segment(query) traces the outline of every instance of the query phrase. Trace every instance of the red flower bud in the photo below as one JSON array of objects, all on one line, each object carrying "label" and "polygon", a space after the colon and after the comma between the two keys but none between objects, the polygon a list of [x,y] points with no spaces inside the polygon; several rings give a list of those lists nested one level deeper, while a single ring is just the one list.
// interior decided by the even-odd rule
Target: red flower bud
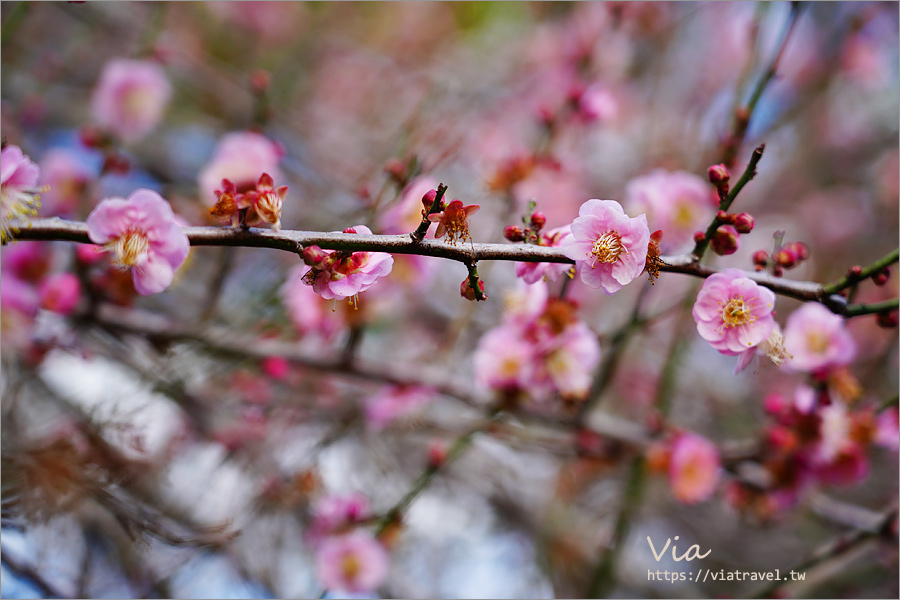
[{"label": "red flower bud", "polygon": [[861,277],[862,273],[862,268],[860,265],[856,265],[849,268],[847,276],[850,278],[857,279]]},{"label": "red flower bud", "polygon": [[424,195],[421,200],[424,207],[426,211],[430,210],[435,199],[437,195],[437,190],[431,189]]},{"label": "red flower bud", "polygon": [[504,236],[508,241],[515,242],[522,242],[525,238],[525,233],[521,227],[516,226],[508,226],[504,228]]},{"label": "red flower bud", "polygon": [[733,254],[738,250],[740,242],[737,230],[732,225],[722,225],[716,231],[711,240],[711,247],[715,253],[723,256]]},{"label": "red flower bud", "polygon": [[768,260],[768,253],[764,250],[759,250],[753,253],[752,259],[753,263],[758,266],[765,266]]},{"label": "red flower bud", "polygon": [[888,282],[890,275],[890,267],[884,267],[883,269],[871,277],[873,281],[877,286],[883,286]]},{"label": "red flower bud", "polygon": [[447,459],[448,450],[446,444],[441,440],[435,440],[429,444],[428,451],[428,459],[429,465],[435,468],[441,467]]},{"label": "red flower bud", "polygon": [[693,236],[694,242],[699,244],[700,243],[704,242],[706,238],[705,233],[701,231],[696,231]]},{"label": "red flower bud", "polygon": [[731,174],[725,164],[718,164],[716,165],[711,165],[708,169],[708,178],[710,182],[717,187],[721,184],[729,182]]},{"label": "red flower bud", "polygon": [[742,234],[746,234],[751,232],[754,226],[754,219],[749,213],[741,213],[733,216],[732,222],[738,232]]},{"label": "red flower bud", "polygon": [[897,327],[900,320],[897,310],[887,312],[877,313],[876,318],[876,322],[880,327],[888,329]]},{"label": "red flower bud", "polygon": [[[469,278],[468,277],[462,281],[460,285],[460,295],[464,298],[471,301],[476,301],[478,298],[474,289],[471,287]],[[481,299],[486,299],[487,297],[484,293],[484,282],[478,279],[478,288],[481,295]]]},{"label": "red flower bud", "polygon": [[722,210],[718,210],[716,214],[716,218],[720,223],[725,224],[731,224],[733,221],[733,215],[728,214]]},{"label": "red flower bud", "polygon": [[781,277],[783,274],[783,269],[781,266],[777,264],[773,266],[772,272],[775,277]]},{"label": "red flower bud", "polygon": [[535,211],[531,216],[530,221],[532,229],[536,232],[539,232],[543,228],[546,223],[546,216],[541,211]]},{"label": "red flower bud", "polygon": [[349,227],[345,229],[344,228],[343,233],[351,234],[355,234],[358,232],[353,227]]},{"label": "red flower bud", "polygon": [[788,247],[795,253],[800,261],[805,260],[809,257],[809,248],[805,243],[801,242],[792,242],[786,245]]},{"label": "red flower bud", "polygon": [[306,265],[314,267],[318,265],[327,257],[327,253],[318,246],[312,244],[311,246],[305,247],[302,252],[302,257]]},{"label": "red flower bud", "polygon": [[776,251],[773,255],[773,259],[776,264],[786,269],[794,268],[799,261],[797,254],[787,246],[784,246]]}]

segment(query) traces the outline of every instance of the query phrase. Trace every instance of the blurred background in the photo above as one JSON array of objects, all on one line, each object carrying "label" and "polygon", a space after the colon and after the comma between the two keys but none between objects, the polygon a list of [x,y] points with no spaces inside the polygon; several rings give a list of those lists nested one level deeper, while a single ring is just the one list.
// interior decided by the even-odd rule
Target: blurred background
[{"label": "blurred background", "polygon": [[[524,301],[513,263],[481,263],[488,302],[468,302],[458,295],[465,266],[436,258],[396,257],[393,272],[360,296],[358,307],[321,299],[299,280],[304,270],[298,256],[269,249],[195,247],[166,293],[139,298],[128,274],[70,242],[21,242],[3,246],[2,379],[2,597],[319,597],[324,588],[314,532],[329,499],[359,493],[370,505],[360,527],[389,523],[379,539],[390,555],[389,573],[370,594],[375,597],[582,597],[591,592],[622,597],[734,597],[756,592],[752,582],[650,582],[650,568],[689,572],[695,563],[655,561],[645,541],[680,536],[679,553],[694,543],[712,551],[703,568],[785,571],[838,537],[866,529],[897,502],[897,440],[867,445],[848,476],[812,477],[771,492],[745,483],[761,470],[773,478],[770,398],[791,397],[812,379],[768,364],[733,374],[735,358],[719,354],[698,336],[689,311],[701,281],[665,272],[652,287],[641,278],[612,297],[565,277],[547,284],[551,294],[567,294],[600,344],[589,398],[523,398],[517,409],[486,425],[495,391],[484,385],[473,358],[482,337]],[[208,214],[223,177],[247,184],[265,170],[289,190],[282,213],[282,228],[331,232],[362,224],[379,233],[408,233],[420,220],[422,194],[444,182],[449,197],[482,207],[470,224],[475,242],[499,242],[535,201],[551,229],[570,223],[588,198],[615,199],[665,230],[664,253],[684,252],[716,212],[705,172],[736,143],[732,174],[741,174],[755,146],[767,144],[756,175],[734,207],[756,218],[736,253],[709,262],[753,271],[752,254],[791,240],[806,243],[810,255],[784,277],[828,283],[898,247],[898,3],[770,3],[538,2],[532,3],[6,2],[2,4],[2,137],[41,166],[42,216],[83,221],[101,199],[146,187],[161,193],[187,225],[218,225]],[[857,359],[828,380],[853,412],[881,422],[898,388],[898,334],[868,316],[848,320]],[[806,581],[778,593],[815,597],[898,597],[896,517],[886,541],[872,537],[811,567]],[[689,504],[672,495],[672,474],[652,467],[660,438],[689,430],[716,444],[722,476],[711,497]],[[424,471],[473,428],[472,444],[418,494],[401,520],[382,520]],[[9,290],[34,289],[64,272],[77,276],[79,292],[65,311],[46,298],[24,308]],[[733,137],[736,110],[746,106],[796,17],[776,71],[752,113],[745,135]],[[137,89],[116,108],[103,103],[109,64],[122,60]],[[854,301],[873,302],[898,297],[897,277],[859,284]],[[801,303],[779,296],[775,316],[782,326]]]}]

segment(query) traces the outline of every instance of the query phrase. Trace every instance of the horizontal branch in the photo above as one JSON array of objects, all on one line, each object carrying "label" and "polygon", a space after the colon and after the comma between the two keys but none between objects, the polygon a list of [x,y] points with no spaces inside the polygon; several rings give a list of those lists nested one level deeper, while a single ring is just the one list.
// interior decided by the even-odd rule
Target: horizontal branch
[{"label": "horizontal branch", "polygon": [[[233,246],[270,248],[298,254],[307,246],[316,245],[327,250],[372,251],[437,257],[458,261],[468,265],[475,261],[488,260],[574,264],[573,260],[564,255],[560,248],[527,244],[481,243],[456,245],[441,240],[425,239],[416,243],[409,234],[393,235],[374,235],[262,229],[234,230],[229,227],[184,227],[192,246]],[[68,241],[80,243],[90,243],[86,224],[54,218],[11,223],[12,228],[18,231],[16,239],[23,240]],[[842,313],[846,304],[840,296],[824,294],[822,285],[814,282],[781,279],[764,272],[745,272],[747,277],[779,294],[804,301],[821,301],[835,312]],[[705,278],[724,269],[702,264],[689,254],[673,256],[661,256],[660,272],[678,273]]]}]

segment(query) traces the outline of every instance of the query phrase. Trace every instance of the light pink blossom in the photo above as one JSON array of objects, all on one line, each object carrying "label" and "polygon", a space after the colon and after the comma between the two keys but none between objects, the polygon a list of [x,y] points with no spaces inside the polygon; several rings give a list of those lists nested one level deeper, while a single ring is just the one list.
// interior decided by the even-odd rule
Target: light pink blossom
[{"label": "light pink blossom", "polygon": [[371,517],[371,508],[368,498],[360,493],[352,493],[342,495],[334,494],[326,496],[319,501],[314,510],[312,522],[307,531],[308,541],[316,545],[327,537],[347,533],[361,521]]},{"label": "light pink blossom", "polygon": [[381,429],[396,419],[409,414],[432,401],[434,397],[434,392],[431,388],[413,387],[389,386],[365,401],[365,413],[367,422],[376,429]]},{"label": "light pink blossom", "polygon": [[571,225],[571,236],[563,242],[562,248],[565,255],[576,261],[576,268],[583,282],[590,287],[603,289],[606,294],[613,294],[639,276],[644,269],[650,237],[646,216],[642,215],[634,218],[627,216],[619,203],[611,200],[600,200],[592,199],[580,206],[579,215]]},{"label": "light pink blossom", "polygon": [[41,215],[69,217],[75,213],[87,185],[93,174],[90,168],[80,161],[75,153],[64,148],[54,148],[44,154],[40,162],[42,173],[41,182],[50,187],[41,197],[42,202]]},{"label": "light pink blossom", "polygon": [[[347,298],[355,296],[372,286],[378,278],[390,274],[393,264],[393,258],[390,254],[381,252],[357,252],[327,251],[327,256],[319,265],[310,268],[303,280],[311,285],[314,291],[326,299]],[[367,227],[360,225],[351,228],[355,233],[371,235],[371,230]]]},{"label": "light pink blossom", "polygon": [[619,104],[614,95],[604,86],[600,84],[593,84],[586,89],[580,96],[578,100],[578,114],[584,119],[588,121],[598,121],[605,122],[616,118],[619,113]]},{"label": "light pink blossom", "polygon": [[0,226],[2,226],[2,235],[0,239],[4,243],[12,238],[12,232],[8,226],[10,220],[21,219],[36,216],[37,210],[40,206],[40,194],[42,190],[36,186],[40,177],[40,170],[18,146],[8,144],[0,153]]},{"label": "light pink blossom", "polygon": [[92,112],[94,120],[102,127],[110,131],[126,143],[134,142],[142,138],[155,128],[161,120],[172,93],[171,86],[162,69],[157,63],[139,60],[113,59],[105,64],[92,100]]},{"label": "light pink blossom", "polygon": [[775,326],[775,321],[772,315],[775,301],[774,293],[750,279],[739,269],[729,269],[706,278],[692,311],[700,335],[722,354],[737,355],[762,343],[768,338]]},{"label": "light pink blossom", "polygon": [[487,332],[481,339],[473,356],[476,383],[482,388],[508,392],[526,391],[530,383],[532,366],[535,356],[533,345],[523,342],[519,329],[508,325],[502,325]]},{"label": "light pink blossom", "polygon": [[122,267],[132,267],[133,280],[136,291],[143,296],[161,292],[172,283],[175,271],[185,260],[189,251],[189,240],[178,223],[169,203],[154,191],[139,188],[127,198],[106,198],[92,211],[87,220],[89,238],[95,243],[103,245],[113,254],[113,262]]},{"label": "light pink blossom", "polygon": [[316,567],[317,577],[323,585],[332,590],[354,593],[370,592],[383,582],[387,575],[390,566],[388,552],[372,535],[362,531],[357,531],[350,534],[326,539],[321,545],[316,555]]},{"label": "light pink blossom", "polygon": [[201,198],[206,204],[212,206],[216,201],[215,192],[219,187],[223,179],[227,179],[235,184],[237,192],[243,193],[255,188],[261,176],[266,173],[275,181],[283,181],[284,178],[278,166],[283,154],[276,144],[263,135],[249,131],[229,133],[220,140],[210,160],[199,173],[199,181]]},{"label": "light pink blossom", "polygon": [[[541,280],[555,281],[563,274],[570,270],[571,266],[567,264],[555,263],[517,262],[515,268],[516,276],[531,284],[535,283]],[[571,235],[570,226],[565,226],[550,230],[541,236],[541,246],[558,247]]]},{"label": "light pink blossom", "polygon": [[591,387],[593,371],[599,363],[600,349],[597,337],[584,322],[579,321],[569,325],[559,334],[543,340],[537,347],[537,355],[541,358],[534,372],[533,394],[539,397],[558,392],[563,398],[582,399],[586,397]]},{"label": "light pink blossom", "polygon": [[715,491],[720,478],[720,461],[717,449],[709,440],[692,433],[685,433],[678,436],[672,444],[668,473],[670,486],[673,495],[678,501],[688,504],[698,503],[709,499]]},{"label": "light pink blossom", "polygon": [[895,406],[884,410],[879,414],[876,423],[876,430],[874,438],[874,442],[877,444],[897,452],[900,447],[900,422],[898,422],[898,408]]},{"label": "light pink blossom", "polygon": [[854,340],[845,326],[844,319],[819,303],[811,302],[803,305],[788,317],[785,329],[785,348],[792,357],[784,365],[790,370],[804,372],[814,372],[849,364],[855,359],[857,347]]},{"label": "light pink blossom", "polygon": [[80,282],[77,276],[71,273],[58,273],[48,277],[42,281],[39,290],[42,308],[65,315],[71,314],[76,307],[80,298],[81,288]]},{"label": "light pink blossom", "polygon": [[662,230],[664,234],[660,246],[664,253],[682,252],[693,243],[693,234],[699,230],[704,230],[714,215],[717,207],[714,190],[707,181],[696,175],[683,171],[670,172],[658,168],[648,174],[634,178],[625,187],[625,205],[636,213],[645,213],[651,230]]}]

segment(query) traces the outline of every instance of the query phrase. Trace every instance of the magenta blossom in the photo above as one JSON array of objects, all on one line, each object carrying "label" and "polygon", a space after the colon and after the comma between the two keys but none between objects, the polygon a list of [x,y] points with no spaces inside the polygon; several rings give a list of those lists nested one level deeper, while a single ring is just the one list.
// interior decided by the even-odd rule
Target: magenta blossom
[{"label": "magenta blossom", "polygon": [[722,354],[733,356],[755,347],[768,339],[776,323],[772,315],[776,296],[772,291],[747,278],[745,273],[737,269],[727,269],[706,279],[699,293],[692,311],[700,335]]},{"label": "magenta blossom", "polygon": [[172,283],[175,271],[185,260],[189,251],[189,240],[178,223],[169,203],[153,190],[139,189],[131,194],[127,200],[120,198],[108,198],[103,200],[88,217],[87,222],[89,237],[94,243],[104,245],[113,255],[113,262],[121,267],[133,267],[133,280],[136,291],[142,295],[156,294],[164,290]]},{"label": "magenta blossom", "polygon": [[668,475],[672,494],[678,501],[688,504],[701,502],[710,498],[716,490],[720,477],[720,461],[717,449],[709,440],[692,433],[685,433],[678,436],[672,444]]},{"label": "magenta blossom", "polygon": [[[310,268],[304,277],[304,281],[312,285],[314,291],[326,299],[347,298],[353,297],[371,287],[378,278],[390,274],[393,264],[393,258],[390,254],[381,252],[360,252],[326,251],[327,257],[318,265]],[[371,235],[371,230],[367,227],[360,225],[350,228],[356,233]]]},{"label": "magenta blossom", "polygon": [[[556,263],[517,262],[515,268],[516,275],[531,285],[543,279],[547,281],[555,281],[572,267],[566,264]],[[570,237],[571,233],[570,226],[566,225],[549,231],[541,236],[540,246],[560,247],[566,239]]]},{"label": "magenta blossom", "polygon": [[613,294],[639,276],[644,270],[650,237],[646,216],[642,215],[634,218],[628,217],[617,201],[592,199],[580,206],[579,215],[571,225],[571,236],[563,242],[562,248],[565,255],[576,262],[576,268],[583,282],[590,287],[603,289],[606,294]]},{"label": "magenta blossom", "polygon": [[42,215],[67,217],[72,215],[76,212],[80,200],[93,174],[90,168],[83,163],[75,153],[64,148],[54,148],[44,154],[41,160],[42,182],[50,187],[42,196]]},{"label": "magenta blossom", "polygon": [[40,205],[40,198],[39,193],[44,191],[36,186],[40,177],[40,168],[27,157],[17,145],[7,145],[0,153],[0,223],[2,223],[2,243],[12,238],[12,233],[7,225],[9,220],[31,217],[35,216]]},{"label": "magenta blossom", "polygon": [[39,290],[42,308],[65,315],[71,314],[77,306],[80,297],[81,287],[78,277],[71,273],[59,273],[49,276],[41,283]]},{"label": "magenta blossom", "polygon": [[92,113],[95,120],[100,126],[108,130],[127,143],[134,142],[144,137],[159,124],[172,93],[172,89],[161,67],[154,62],[138,60],[114,59],[105,64],[92,100]]},{"label": "magenta blossom", "polygon": [[316,559],[316,572],[321,583],[329,589],[353,593],[371,592],[381,584],[387,576],[390,564],[387,550],[373,537],[362,530],[350,534],[326,539],[319,548]]},{"label": "magenta blossom", "polygon": [[813,372],[846,365],[852,362],[856,355],[856,343],[846,328],[842,317],[833,313],[822,304],[811,302],[803,305],[788,317],[785,329],[785,348],[792,357],[786,363],[786,367],[794,371]]},{"label": "magenta blossom", "polygon": [[263,135],[252,132],[234,132],[226,135],[220,140],[209,163],[204,166],[199,175],[199,183],[202,200],[211,206],[216,202],[215,193],[224,179],[231,181],[236,187],[236,192],[243,193],[255,188],[261,176],[266,173],[275,181],[285,180],[278,166],[283,154],[276,144]]}]

